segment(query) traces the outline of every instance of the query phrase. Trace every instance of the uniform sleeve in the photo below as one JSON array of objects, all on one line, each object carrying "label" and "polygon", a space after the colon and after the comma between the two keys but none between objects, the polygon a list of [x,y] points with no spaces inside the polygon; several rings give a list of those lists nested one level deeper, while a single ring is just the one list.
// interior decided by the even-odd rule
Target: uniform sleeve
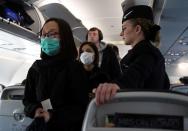
[{"label": "uniform sleeve", "polygon": [[23,103],[25,107],[24,109],[26,116],[33,118],[35,113],[35,111],[38,107],[42,107],[40,103],[38,101],[37,103],[36,93],[35,86],[37,75],[36,71],[31,67],[28,72],[26,80],[25,90],[24,95]]},{"label": "uniform sleeve", "polygon": [[122,76],[117,79],[116,82],[121,88],[126,88],[131,89],[141,87],[145,86],[144,85],[144,80],[146,80],[150,75],[156,62],[153,56],[149,55],[145,54],[147,55],[142,55],[137,58],[136,60],[131,63],[126,71],[126,72],[123,73]]}]

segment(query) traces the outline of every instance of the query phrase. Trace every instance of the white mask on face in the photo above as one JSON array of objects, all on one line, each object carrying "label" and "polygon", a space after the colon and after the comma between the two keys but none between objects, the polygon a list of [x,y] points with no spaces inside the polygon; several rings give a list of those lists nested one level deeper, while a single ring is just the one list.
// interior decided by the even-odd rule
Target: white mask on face
[{"label": "white mask on face", "polygon": [[83,52],[82,54],[81,52],[80,59],[83,64],[89,65],[87,64],[92,64],[94,60],[94,53],[87,52]]}]

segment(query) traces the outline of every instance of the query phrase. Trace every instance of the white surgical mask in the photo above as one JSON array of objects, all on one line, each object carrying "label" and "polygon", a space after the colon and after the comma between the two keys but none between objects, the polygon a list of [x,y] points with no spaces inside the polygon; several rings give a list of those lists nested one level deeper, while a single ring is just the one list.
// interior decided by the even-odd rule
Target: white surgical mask
[{"label": "white surgical mask", "polygon": [[82,54],[81,52],[80,59],[83,64],[89,65],[87,64],[92,64],[94,60],[94,53],[87,52],[83,52]]}]

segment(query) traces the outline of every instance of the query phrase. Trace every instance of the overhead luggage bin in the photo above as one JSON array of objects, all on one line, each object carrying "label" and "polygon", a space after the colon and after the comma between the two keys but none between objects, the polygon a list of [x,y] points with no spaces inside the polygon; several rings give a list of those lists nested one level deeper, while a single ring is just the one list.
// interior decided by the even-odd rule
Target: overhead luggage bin
[{"label": "overhead luggage bin", "polygon": [[0,3],[0,30],[4,31],[23,38],[28,39],[32,41],[37,42],[39,41],[38,34],[36,33],[40,32],[40,30],[45,21],[45,19],[38,7],[33,4],[31,4],[24,1],[26,0],[12,0],[8,1],[8,0]]},{"label": "overhead luggage bin", "polygon": [[183,94],[172,92],[164,92],[142,91],[129,91],[125,92],[121,92],[117,93],[115,97],[109,102],[100,106],[96,106],[94,98],[89,105],[83,122],[82,131],[175,131],[179,130],[184,131],[188,131],[188,96]]}]

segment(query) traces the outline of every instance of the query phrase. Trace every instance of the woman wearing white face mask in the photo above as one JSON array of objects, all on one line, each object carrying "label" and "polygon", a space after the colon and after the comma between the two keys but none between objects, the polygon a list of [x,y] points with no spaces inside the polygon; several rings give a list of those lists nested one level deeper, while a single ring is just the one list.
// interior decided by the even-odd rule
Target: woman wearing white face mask
[{"label": "woman wearing white face mask", "polygon": [[[85,65],[83,66],[87,69],[86,70],[90,69],[91,68],[89,67],[93,67],[94,55],[94,53],[85,51],[82,53],[81,53],[80,57],[80,61]],[[91,65],[92,66],[90,66],[90,65]]]},{"label": "woman wearing white face mask", "polygon": [[103,83],[109,81],[109,76],[107,76],[107,74],[101,71],[102,70],[98,67],[99,59],[99,55],[98,50],[94,43],[90,42],[83,42],[79,49],[79,60],[82,64],[85,70],[86,78],[87,76],[88,81],[87,81],[89,85],[89,95],[90,95],[93,89],[97,87],[100,83]]}]

